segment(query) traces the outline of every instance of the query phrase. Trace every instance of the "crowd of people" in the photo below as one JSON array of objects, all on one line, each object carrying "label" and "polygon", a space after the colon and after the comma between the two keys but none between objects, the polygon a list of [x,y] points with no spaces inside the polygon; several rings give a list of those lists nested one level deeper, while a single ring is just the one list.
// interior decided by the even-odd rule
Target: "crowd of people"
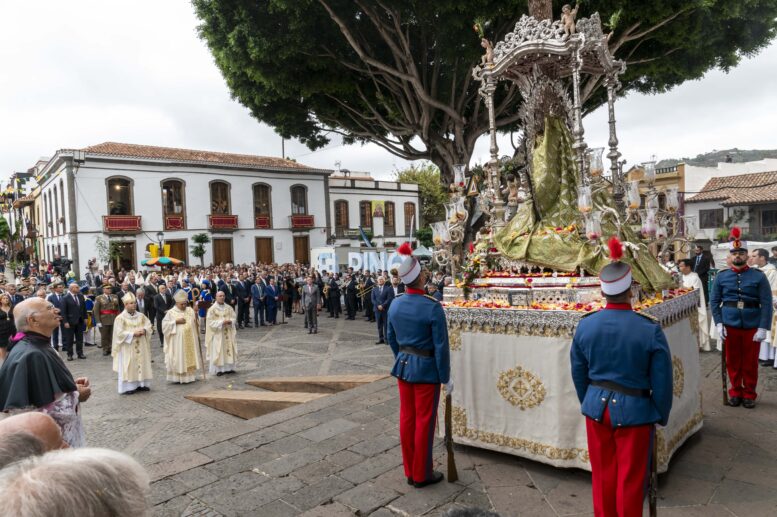
[{"label": "crowd of people", "polygon": [[[377,345],[387,342],[387,314],[392,301],[406,290],[396,270],[376,272],[345,270],[340,273],[321,272],[300,264],[250,264],[201,267],[180,267],[161,272],[96,270],[92,260],[80,281],[71,272],[43,263],[23,267],[13,282],[5,283],[4,273],[0,273],[0,358],[5,360],[6,379],[26,379],[13,369],[25,361],[26,353],[44,343],[48,345],[43,358],[51,363],[44,369],[61,373],[62,379],[53,379],[52,394],[70,386],[69,396],[56,401],[68,417],[60,417],[69,444],[75,447],[83,443],[77,408],[85,399],[82,392],[88,389],[88,380],[70,380],[65,360],[86,359],[85,347],[101,348],[102,355],[111,356],[119,394],[132,394],[151,390],[152,377],[151,335],[156,334],[163,348],[167,382],[192,383],[207,372],[217,376],[235,373],[237,361],[237,332],[250,327],[264,327],[278,324],[278,311],[282,318],[303,317],[309,333],[318,333],[319,312],[330,318],[356,320],[357,314],[376,324]],[[452,281],[438,273],[425,281],[424,292],[432,300],[441,301],[443,288]],[[42,314],[48,314],[50,327],[29,329],[30,321],[39,323]],[[42,408],[55,400],[44,400],[34,406]],[[16,407],[10,398],[3,411]],[[38,319],[27,319],[31,309]]]}]

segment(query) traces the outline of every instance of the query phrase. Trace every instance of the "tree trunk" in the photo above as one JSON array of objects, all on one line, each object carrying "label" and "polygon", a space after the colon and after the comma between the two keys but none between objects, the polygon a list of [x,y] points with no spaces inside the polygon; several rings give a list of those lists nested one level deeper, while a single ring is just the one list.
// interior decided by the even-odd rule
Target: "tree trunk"
[{"label": "tree trunk", "polygon": [[538,20],[542,20],[546,19],[553,20],[552,0],[528,0],[529,15]]}]

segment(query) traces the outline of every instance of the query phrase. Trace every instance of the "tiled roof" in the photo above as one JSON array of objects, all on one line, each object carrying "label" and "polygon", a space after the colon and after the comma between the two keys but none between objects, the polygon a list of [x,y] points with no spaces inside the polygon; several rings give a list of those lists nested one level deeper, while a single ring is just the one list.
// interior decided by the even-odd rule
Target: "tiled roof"
[{"label": "tiled roof", "polygon": [[777,171],[765,172],[712,178],[706,183],[701,192],[686,200],[687,203],[710,201],[721,201],[722,206],[729,206],[750,205],[777,202]]},{"label": "tiled roof", "polygon": [[280,158],[206,151],[161,147],[110,142],[105,142],[82,149],[87,153],[111,156],[162,159],[185,162],[195,162],[228,165],[241,165],[253,167],[264,167],[309,170],[314,170],[309,167],[290,160]]}]

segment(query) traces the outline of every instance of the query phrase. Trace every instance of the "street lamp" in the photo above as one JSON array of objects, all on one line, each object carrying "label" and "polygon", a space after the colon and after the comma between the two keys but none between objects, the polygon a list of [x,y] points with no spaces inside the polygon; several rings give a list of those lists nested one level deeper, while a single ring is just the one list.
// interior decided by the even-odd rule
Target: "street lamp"
[{"label": "street lamp", "polygon": [[164,233],[161,231],[156,234],[157,240],[159,244],[159,257],[163,256],[164,252],[163,244],[164,240]]}]

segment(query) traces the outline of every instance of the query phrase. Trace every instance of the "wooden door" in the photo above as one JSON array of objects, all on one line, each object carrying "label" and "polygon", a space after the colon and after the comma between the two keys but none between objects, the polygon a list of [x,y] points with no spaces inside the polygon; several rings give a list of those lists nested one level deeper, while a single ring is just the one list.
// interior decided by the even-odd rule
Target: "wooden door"
[{"label": "wooden door", "polygon": [[187,240],[183,239],[184,240],[167,240],[164,242],[170,246],[170,257],[178,259],[188,263],[189,259],[188,252]]},{"label": "wooden door", "polygon": [[214,238],[212,242],[213,242],[214,265],[218,265],[228,263],[233,263],[232,244],[232,238]]},{"label": "wooden door", "polygon": [[309,243],[309,236],[305,235],[306,236],[294,236],[294,261],[305,265],[309,264],[309,254],[310,250]]},{"label": "wooden door", "polygon": [[262,263],[269,264],[274,262],[273,251],[273,238],[269,237],[257,237],[255,240],[255,245],[256,263]]},{"label": "wooden door", "polygon": [[122,242],[120,241],[116,243],[116,255],[113,262],[114,274],[123,268],[126,272],[137,268],[135,257],[135,242]]}]

